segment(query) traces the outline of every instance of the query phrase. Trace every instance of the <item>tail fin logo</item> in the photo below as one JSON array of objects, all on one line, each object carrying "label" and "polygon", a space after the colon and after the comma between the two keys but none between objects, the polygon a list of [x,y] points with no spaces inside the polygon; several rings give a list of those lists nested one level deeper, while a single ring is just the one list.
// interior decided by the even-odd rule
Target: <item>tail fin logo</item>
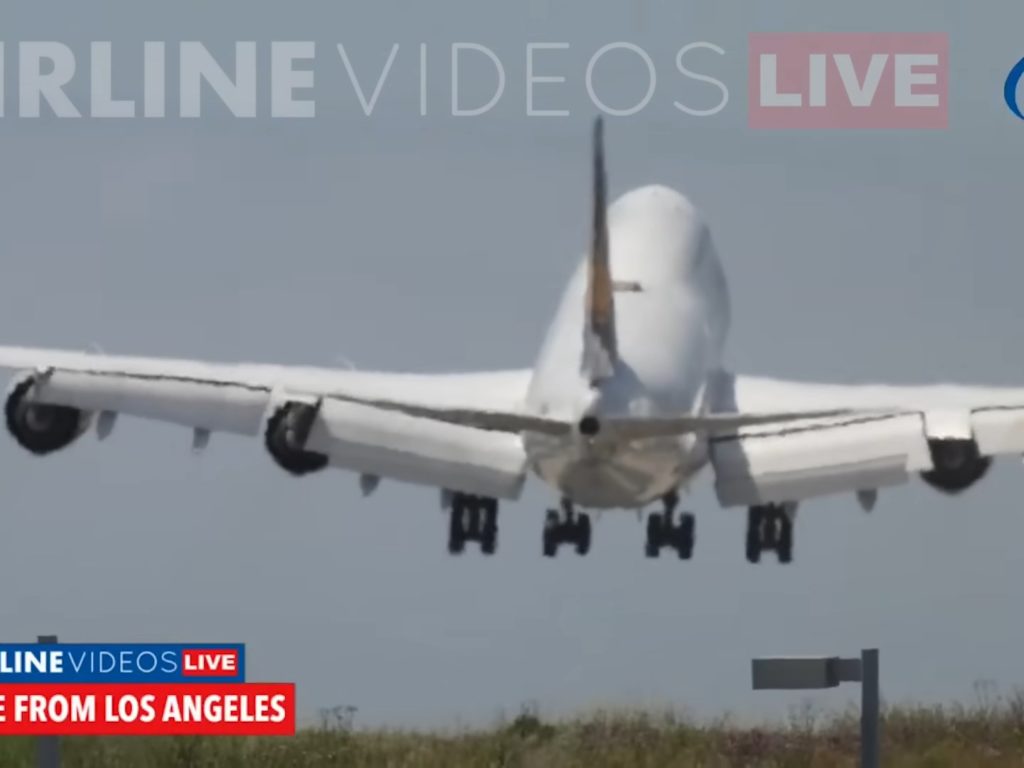
[{"label": "tail fin logo", "polygon": [[588,278],[586,294],[586,311],[582,368],[592,385],[613,375],[618,355],[615,325],[614,284],[610,270],[607,212],[607,182],[604,158],[603,135],[603,122],[600,116],[594,121],[593,134],[593,167],[591,248],[588,263]]}]

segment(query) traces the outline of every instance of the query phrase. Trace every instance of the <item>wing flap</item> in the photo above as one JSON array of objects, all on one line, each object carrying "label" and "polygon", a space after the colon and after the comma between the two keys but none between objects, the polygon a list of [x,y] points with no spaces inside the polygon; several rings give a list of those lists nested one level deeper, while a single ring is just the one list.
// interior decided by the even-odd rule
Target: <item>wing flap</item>
[{"label": "wing flap", "polygon": [[933,469],[929,440],[974,440],[982,456],[1024,453],[1024,389],[940,384],[921,386],[812,384],[721,373],[715,383],[715,404],[717,409],[738,413],[754,410],[791,410],[801,407],[844,409],[849,415],[834,420],[804,421],[741,430],[734,438],[713,439],[711,451],[718,492],[723,504],[740,505],[799,500],[834,493],[863,491],[903,481],[913,474]]},{"label": "wing flap", "polygon": [[774,431],[754,431],[710,440],[710,456],[716,478],[716,492],[722,506],[749,506],[757,504],[791,502],[828,494],[860,491],[899,484],[907,481],[911,474],[932,467],[920,414],[890,414],[851,419],[830,419],[801,423],[793,428]]},{"label": "wing flap", "polygon": [[506,499],[518,499],[525,480],[526,455],[520,438],[515,434],[484,431],[420,418],[357,404],[325,400],[306,444],[307,449],[327,455],[332,465],[362,473],[378,475],[405,482]]},{"label": "wing flap", "polygon": [[985,408],[974,411],[971,416],[974,436],[981,454],[991,456],[1006,454],[1024,454],[1024,407],[1012,407],[1010,408]]}]

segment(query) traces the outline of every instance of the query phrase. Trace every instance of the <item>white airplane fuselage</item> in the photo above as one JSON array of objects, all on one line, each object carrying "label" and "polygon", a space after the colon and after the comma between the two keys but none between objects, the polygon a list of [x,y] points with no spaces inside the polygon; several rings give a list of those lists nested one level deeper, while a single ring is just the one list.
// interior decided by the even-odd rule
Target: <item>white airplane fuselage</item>
[{"label": "white airplane fuselage", "polygon": [[[712,371],[718,370],[729,324],[729,299],[725,275],[704,221],[686,197],[665,186],[646,186],[623,195],[608,209],[609,267],[616,286],[614,296],[619,359],[611,376],[592,386],[581,369],[587,265],[584,259],[569,283],[539,355],[526,404],[535,413],[579,422],[584,416],[665,416],[706,412]],[[590,438],[575,432],[567,438],[527,433],[524,442],[532,471],[567,498],[587,508],[638,507],[679,488],[707,462],[707,443],[700,436],[622,441],[600,433]]]}]

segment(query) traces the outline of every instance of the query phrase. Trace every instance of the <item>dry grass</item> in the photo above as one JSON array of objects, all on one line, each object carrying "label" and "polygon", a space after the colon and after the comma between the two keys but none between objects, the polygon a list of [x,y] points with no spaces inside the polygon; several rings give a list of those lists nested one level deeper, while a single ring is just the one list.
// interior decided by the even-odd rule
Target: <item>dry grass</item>
[{"label": "dry grass", "polygon": [[[350,715],[300,733],[295,738],[66,738],[62,745],[65,768],[228,768],[370,766],[441,768],[483,767],[542,768],[549,766],[592,768],[757,766],[767,768],[827,768],[857,765],[859,729],[856,713],[820,717],[808,709],[795,712],[788,723],[772,727],[742,728],[727,720],[699,725],[671,714],[597,713],[577,719],[547,724],[528,709],[513,720],[485,730],[456,733],[426,733],[353,729]],[[1006,699],[983,699],[971,707],[903,707],[888,709],[883,726],[883,763],[888,767],[921,766],[954,768],[1024,766],[1024,694]],[[0,766],[35,766],[32,739],[8,739],[0,742]]]}]

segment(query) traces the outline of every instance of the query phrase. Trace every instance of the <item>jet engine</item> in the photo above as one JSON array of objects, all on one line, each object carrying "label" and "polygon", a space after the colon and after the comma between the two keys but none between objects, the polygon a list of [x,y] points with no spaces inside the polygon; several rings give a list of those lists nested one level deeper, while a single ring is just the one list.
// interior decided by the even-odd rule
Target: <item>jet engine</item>
[{"label": "jet engine", "polygon": [[976,441],[968,439],[931,439],[928,443],[934,469],[920,473],[922,478],[931,486],[945,493],[954,494],[964,491],[983,477],[991,466],[992,458],[980,455]]},{"label": "jet engine", "polygon": [[7,427],[10,433],[23,448],[37,455],[45,455],[66,447],[81,435],[89,427],[90,415],[74,407],[33,402],[28,396],[35,383],[35,376],[26,376],[16,383],[7,399],[5,409]]},{"label": "jet engine", "polygon": [[266,422],[265,433],[265,442],[267,449],[278,465],[293,475],[299,476],[324,469],[328,462],[328,456],[306,450],[305,445],[318,413],[318,408],[312,404],[290,401],[281,404],[270,415]]}]

